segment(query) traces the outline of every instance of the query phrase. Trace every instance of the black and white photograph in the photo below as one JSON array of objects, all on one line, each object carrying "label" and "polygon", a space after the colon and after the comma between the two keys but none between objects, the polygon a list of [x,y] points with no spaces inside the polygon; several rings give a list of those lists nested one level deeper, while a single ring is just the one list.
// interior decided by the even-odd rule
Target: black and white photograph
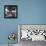
[{"label": "black and white photograph", "polygon": [[30,45],[35,46],[33,45],[38,46],[36,45],[40,46],[41,45],[42,46],[44,42],[45,44],[46,42],[46,25],[37,25],[25,24],[22,24],[18,25],[18,30],[19,36],[18,34],[20,45],[21,46],[32,46]]},{"label": "black and white photograph", "polygon": [[17,18],[18,14],[17,16],[17,5],[5,5],[4,8],[4,18]]}]

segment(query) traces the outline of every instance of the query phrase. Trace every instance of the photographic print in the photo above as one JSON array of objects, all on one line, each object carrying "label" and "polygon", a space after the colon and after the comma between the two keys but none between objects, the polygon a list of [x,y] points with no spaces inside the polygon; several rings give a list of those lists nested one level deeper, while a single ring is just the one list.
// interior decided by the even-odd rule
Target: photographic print
[{"label": "photographic print", "polygon": [[[42,25],[37,24],[39,25],[35,24],[19,24],[18,27],[18,36],[20,44],[20,46],[35,46],[33,45],[37,46],[38,45],[39,46],[44,44],[42,43],[46,43],[46,25],[42,24],[44,25],[40,24]],[[41,44],[40,45],[40,43],[41,43]],[[45,46],[46,46],[46,45],[45,44]]]},{"label": "photographic print", "polygon": [[19,25],[19,28],[21,28],[20,31],[20,40],[24,40],[25,38],[25,40],[38,41],[46,41],[46,25],[28,25],[24,24],[26,25]]},{"label": "photographic print", "polygon": [[17,18],[18,14],[17,16],[17,5],[5,5],[4,8],[4,18]]}]

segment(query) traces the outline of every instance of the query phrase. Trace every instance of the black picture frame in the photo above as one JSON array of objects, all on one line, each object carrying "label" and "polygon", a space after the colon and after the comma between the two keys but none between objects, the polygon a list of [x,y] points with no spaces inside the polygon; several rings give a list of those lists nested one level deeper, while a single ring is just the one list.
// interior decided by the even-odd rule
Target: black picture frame
[{"label": "black picture frame", "polygon": [[18,6],[16,5],[4,5],[4,18],[16,18],[14,19],[18,18]]}]

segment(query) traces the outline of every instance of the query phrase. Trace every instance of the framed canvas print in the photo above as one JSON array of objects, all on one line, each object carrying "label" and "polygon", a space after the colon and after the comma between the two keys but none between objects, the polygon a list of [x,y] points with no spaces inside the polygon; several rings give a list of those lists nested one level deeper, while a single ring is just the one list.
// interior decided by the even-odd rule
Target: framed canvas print
[{"label": "framed canvas print", "polygon": [[18,14],[17,9],[17,5],[4,5],[4,18],[17,18]]}]

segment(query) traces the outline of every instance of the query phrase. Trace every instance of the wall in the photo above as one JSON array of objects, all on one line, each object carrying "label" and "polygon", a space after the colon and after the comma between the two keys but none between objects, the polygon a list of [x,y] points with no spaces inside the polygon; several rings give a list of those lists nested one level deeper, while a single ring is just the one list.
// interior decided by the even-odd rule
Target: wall
[{"label": "wall", "polygon": [[[10,31],[11,32],[16,32],[17,35],[18,30],[17,29],[17,25],[20,24],[46,24],[46,0],[0,0],[0,44],[8,43],[8,41],[7,37]],[[4,5],[12,5],[10,4],[14,5],[18,5],[18,18],[16,19],[4,19]],[[17,40],[16,41],[17,43]]]}]

